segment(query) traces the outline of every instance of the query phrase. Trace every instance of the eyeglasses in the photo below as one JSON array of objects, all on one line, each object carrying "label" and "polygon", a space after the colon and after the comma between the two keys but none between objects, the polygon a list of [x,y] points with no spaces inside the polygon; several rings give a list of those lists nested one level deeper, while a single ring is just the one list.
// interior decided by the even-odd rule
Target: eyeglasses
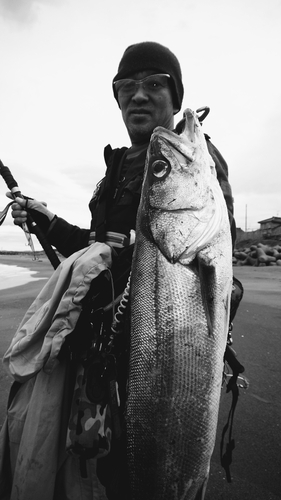
[{"label": "eyeglasses", "polygon": [[113,84],[119,97],[127,97],[133,95],[136,91],[138,86],[141,85],[143,89],[147,92],[152,93],[157,93],[162,89],[168,87],[168,80],[171,76],[168,74],[154,74],[146,77],[140,80],[129,79],[129,78],[116,81],[113,82]]}]

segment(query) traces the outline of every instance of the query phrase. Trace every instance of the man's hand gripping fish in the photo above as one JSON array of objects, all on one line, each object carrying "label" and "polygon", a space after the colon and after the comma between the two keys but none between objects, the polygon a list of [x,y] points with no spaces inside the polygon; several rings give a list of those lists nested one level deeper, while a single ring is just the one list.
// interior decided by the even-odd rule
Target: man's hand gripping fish
[{"label": "man's hand gripping fish", "polygon": [[209,154],[204,136],[196,114],[187,108],[184,114],[185,121],[182,133],[178,135],[161,127],[155,129],[149,145],[141,202],[138,213],[136,239],[131,281],[131,339],[127,406],[126,413],[128,460],[131,500],[200,500],[204,498],[216,433],[222,379],[223,359],[227,338],[232,277],[232,245],[226,205],[217,179],[213,161]]}]

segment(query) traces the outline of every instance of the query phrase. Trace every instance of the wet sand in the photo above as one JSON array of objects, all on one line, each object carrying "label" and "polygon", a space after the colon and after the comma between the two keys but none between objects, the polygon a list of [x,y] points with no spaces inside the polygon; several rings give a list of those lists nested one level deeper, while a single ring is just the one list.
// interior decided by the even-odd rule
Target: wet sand
[{"label": "wet sand", "polygon": [[[246,392],[241,390],[234,419],[233,436],[235,440],[235,446],[231,468],[232,483],[227,483],[225,472],[220,463],[220,441],[223,428],[226,423],[231,404],[231,397],[223,388],[216,444],[211,464],[211,471],[205,500],[281,500],[281,472],[280,468],[281,442],[280,418],[281,412],[281,383],[280,370],[281,348],[281,267],[253,267],[235,266],[234,275],[243,282],[245,293],[234,322],[233,338],[234,342],[233,346],[237,353],[239,360],[246,368],[245,375],[251,384]],[[45,257],[39,262],[34,262],[29,258],[21,256],[0,256],[0,263],[25,266],[38,272],[39,281],[31,280],[28,284],[0,291],[0,356],[2,357],[27,309],[47,281],[43,279],[52,275],[53,269]],[[4,421],[5,409],[11,380],[0,364],[0,427]]]},{"label": "wet sand", "polygon": [[[0,290],[0,303],[1,333],[0,341],[1,345],[0,350],[0,355],[2,352],[2,344],[9,344],[12,336],[26,311],[54,271],[53,268],[46,257],[44,257],[38,261],[34,261],[30,257],[23,255],[16,256],[0,255],[0,264],[10,265],[24,267],[33,271],[36,271],[36,274],[32,274],[28,283]],[[14,283],[18,283],[16,279]]]},{"label": "wet sand", "polygon": [[[223,429],[227,422],[232,400],[231,394],[226,392],[225,387],[222,392],[216,444],[211,463],[211,471],[205,500],[281,500],[281,469],[280,465],[281,449],[281,379],[280,375],[281,339],[281,266],[260,267],[236,266],[233,273],[244,285],[244,296],[234,321],[233,336],[233,347],[237,353],[239,360],[245,368],[244,374],[250,383],[247,390],[240,389],[237,406],[235,411],[232,437],[235,442],[230,469],[232,482],[227,482],[225,472],[220,463],[220,446]],[[224,453],[227,441],[226,437],[224,445]]]}]

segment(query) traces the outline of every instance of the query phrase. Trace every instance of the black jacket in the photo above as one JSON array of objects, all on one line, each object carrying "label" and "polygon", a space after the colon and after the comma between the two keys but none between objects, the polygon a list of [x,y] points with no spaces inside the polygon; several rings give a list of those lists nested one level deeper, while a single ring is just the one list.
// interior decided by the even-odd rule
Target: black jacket
[{"label": "black jacket", "polygon": [[[122,174],[128,148],[112,149],[109,144],[104,151],[105,162],[107,166],[106,175],[98,185],[89,204],[91,215],[91,222],[90,229],[83,229],[71,224],[58,216],[52,224],[47,235],[49,241],[60,253],[66,257],[88,245],[90,232],[97,231],[99,241],[104,241],[105,231],[113,231],[129,235],[130,229],[135,229],[136,215],[140,199],[146,153],[144,149],[130,164],[124,175]],[[219,183],[223,192],[228,210],[233,243],[235,242],[236,230],[233,214],[233,201],[231,187],[228,181],[228,166],[221,154],[206,135],[207,146],[215,164]]]}]

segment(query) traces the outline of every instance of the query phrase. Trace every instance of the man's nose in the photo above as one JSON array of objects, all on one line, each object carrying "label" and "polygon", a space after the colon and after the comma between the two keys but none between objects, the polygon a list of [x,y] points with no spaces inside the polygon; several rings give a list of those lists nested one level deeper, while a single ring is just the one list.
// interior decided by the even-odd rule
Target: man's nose
[{"label": "man's nose", "polygon": [[132,99],[138,102],[139,101],[148,100],[148,95],[145,89],[142,84],[138,84],[137,86],[136,84],[134,95],[133,93]]}]

